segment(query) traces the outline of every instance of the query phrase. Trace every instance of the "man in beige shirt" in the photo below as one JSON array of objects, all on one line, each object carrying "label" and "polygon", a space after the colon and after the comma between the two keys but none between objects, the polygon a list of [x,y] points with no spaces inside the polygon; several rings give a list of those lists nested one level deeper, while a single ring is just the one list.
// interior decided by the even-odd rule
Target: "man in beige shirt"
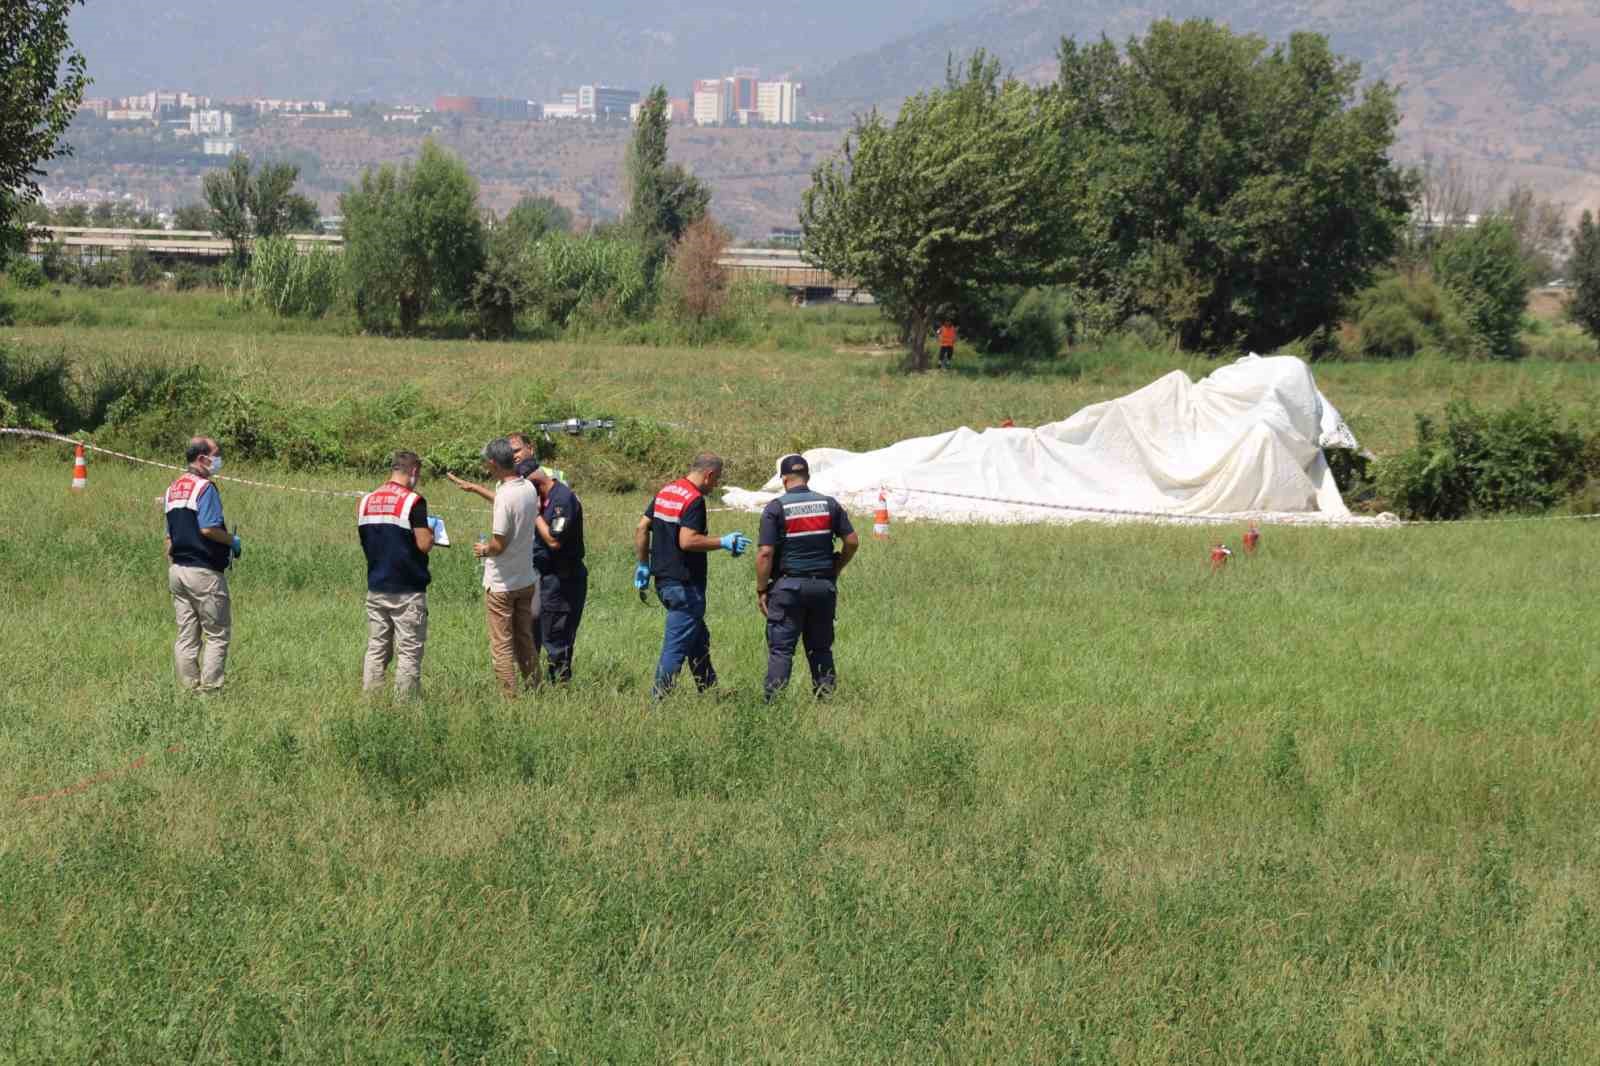
[{"label": "man in beige shirt", "polygon": [[536,488],[517,474],[513,447],[504,436],[487,443],[482,454],[491,483],[495,484],[491,537],[475,546],[475,554],[483,560],[486,615],[494,671],[504,696],[514,698],[518,692],[518,673],[525,687],[535,688],[539,686],[537,629],[538,599],[532,552],[540,505]]}]

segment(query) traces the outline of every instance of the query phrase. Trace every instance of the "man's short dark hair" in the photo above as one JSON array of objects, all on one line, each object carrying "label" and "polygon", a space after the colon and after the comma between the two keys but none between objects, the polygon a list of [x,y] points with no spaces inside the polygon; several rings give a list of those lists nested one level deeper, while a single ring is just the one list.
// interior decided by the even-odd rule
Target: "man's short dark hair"
[{"label": "man's short dark hair", "polygon": [[415,452],[407,450],[399,450],[393,453],[391,464],[391,471],[411,473],[420,469],[421,465],[420,457]]},{"label": "man's short dark hair", "polygon": [[205,456],[211,454],[213,447],[213,442],[207,437],[195,436],[189,441],[185,453],[186,462],[192,463]]},{"label": "man's short dark hair", "polygon": [[520,441],[522,445],[530,449],[535,449],[535,445],[533,437],[526,433],[520,432],[513,432],[506,435],[507,442],[516,442]]},{"label": "man's short dark hair", "polygon": [[513,470],[515,461],[512,447],[507,437],[499,437],[492,440],[485,445],[481,456],[486,460],[505,470]]},{"label": "man's short dark hair", "polygon": [[690,470],[694,472],[702,472],[714,474],[720,474],[724,465],[722,458],[713,453],[703,452],[696,455],[691,463]]}]

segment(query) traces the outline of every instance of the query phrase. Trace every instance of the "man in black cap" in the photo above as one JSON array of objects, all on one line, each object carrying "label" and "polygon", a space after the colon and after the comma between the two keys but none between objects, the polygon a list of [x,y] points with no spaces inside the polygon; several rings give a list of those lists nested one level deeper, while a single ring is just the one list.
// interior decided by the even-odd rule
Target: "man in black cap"
[{"label": "man in black cap", "polygon": [[542,507],[537,521],[533,557],[539,585],[539,639],[548,658],[549,679],[554,683],[570,682],[573,648],[587,599],[588,573],[584,561],[583,505],[570,487],[536,464],[523,476],[537,489]]},{"label": "man in black cap", "polygon": [[[803,456],[791,453],[780,460],[779,469],[785,492],[766,506],[761,519],[756,562],[758,608],[765,618],[769,656],[764,695],[770,702],[789,682],[795,648],[803,637],[815,695],[825,698],[837,685],[832,651],[837,599],[837,578],[859,548],[859,540],[843,507],[834,499],[809,489],[809,465]],[[834,539],[841,541],[840,551],[834,552]]]}]

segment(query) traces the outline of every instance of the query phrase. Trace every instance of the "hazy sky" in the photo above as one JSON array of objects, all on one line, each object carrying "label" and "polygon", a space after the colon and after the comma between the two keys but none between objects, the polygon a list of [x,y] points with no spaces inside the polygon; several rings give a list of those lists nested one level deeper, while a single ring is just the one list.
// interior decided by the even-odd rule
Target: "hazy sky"
[{"label": "hazy sky", "polygon": [[94,95],[123,95],[158,87],[224,95],[431,97],[446,92],[539,97],[560,86],[596,80],[636,87],[662,80],[679,95],[693,78],[725,73],[735,65],[756,65],[766,74],[814,74],[834,62],[989,6],[992,0],[810,0],[804,3],[675,3],[658,0],[586,0],[580,3],[512,0],[174,0],[139,5],[121,0],[90,0],[73,14],[74,37],[89,60]]}]

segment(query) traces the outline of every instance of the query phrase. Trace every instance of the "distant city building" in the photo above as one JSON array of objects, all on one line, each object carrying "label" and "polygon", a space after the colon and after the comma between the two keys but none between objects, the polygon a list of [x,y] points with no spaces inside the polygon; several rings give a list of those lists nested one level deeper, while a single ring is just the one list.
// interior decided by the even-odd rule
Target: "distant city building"
[{"label": "distant city building", "polygon": [[147,109],[116,108],[107,110],[104,115],[106,120],[116,122],[149,122],[155,120],[155,113]]},{"label": "distant city building", "polygon": [[799,101],[805,91],[802,83],[788,81],[759,82],[757,95],[758,101],[757,105],[762,122],[775,125],[791,125],[800,121]]},{"label": "distant city building", "polygon": [[259,115],[278,113],[319,113],[328,111],[328,102],[321,100],[293,100],[260,98],[249,101]]},{"label": "distant city building", "polygon": [[599,120],[619,119],[630,114],[631,106],[640,101],[641,95],[638,91],[592,84],[579,86],[576,93],[579,116]]},{"label": "distant city building", "polygon": [[756,70],[748,68],[735,69],[733,74],[726,79],[730,96],[728,108],[731,113],[742,111],[755,111],[758,107],[758,80]]},{"label": "distant city building", "polygon": [[731,111],[729,85],[729,79],[698,79],[694,84],[692,99],[692,114],[695,124],[705,126],[722,124],[729,118]]},{"label": "distant city building", "polygon": [[563,101],[561,102],[548,102],[542,105],[542,114],[544,119],[570,119],[574,120],[580,117],[576,101],[570,103]]},{"label": "distant city building", "polygon": [[798,228],[772,227],[769,236],[768,243],[776,246],[797,248],[801,246],[804,231]]},{"label": "distant city building", "polygon": [[106,98],[84,99],[76,109],[80,112],[90,113],[100,118],[105,118],[106,114],[113,106],[113,101]]},{"label": "distant city building", "polygon": [[693,121],[693,107],[692,100],[687,98],[672,98],[668,100],[669,120],[674,123],[687,124]]},{"label": "distant city building", "polygon": [[195,110],[189,115],[188,132],[192,135],[229,135],[233,134],[234,118],[231,112],[219,110]]},{"label": "distant city building", "polygon": [[400,112],[390,112],[385,114],[383,118],[386,123],[391,122],[406,122],[415,124],[420,122],[423,116],[421,112],[407,111]]},{"label": "distant city building", "polygon": [[482,116],[490,118],[508,120],[527,120],[530,116],[529,102],[525,99],[458,96],[441,96],[435,99],[433,110],[438,113]]},{"label": "distant city building", "polygon": [[203,153],[208,156],[231,156],[239,150],[239,141],[229,138],[207,138],[203,144]]}]

